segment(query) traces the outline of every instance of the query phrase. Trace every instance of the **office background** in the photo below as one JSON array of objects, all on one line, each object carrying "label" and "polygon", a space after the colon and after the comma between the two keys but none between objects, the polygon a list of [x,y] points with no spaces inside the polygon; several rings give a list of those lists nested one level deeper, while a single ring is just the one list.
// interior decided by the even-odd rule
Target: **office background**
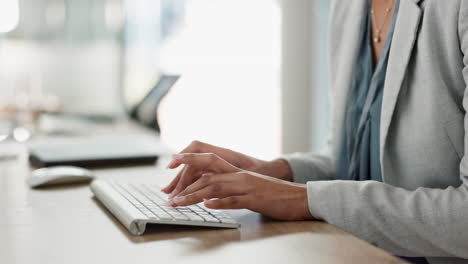
[{"label": "office background", "polygon": [[139,100],[153,86],[161,72],[181,74],[181,79],[163,102],[159,112],[163,141],[173,149],[181,149],[194,138],[223,146],[266,159],[273,158],[283,152],[318,150],[323,146],[327,133],[329,116],[326,53],[326,29],[328,16],[328,1],[286,0],[229,1],[222,0],[1,0],[0,5],[0,105],[20,105],[23,112],[39,97],[54,96],[60,103],[62,112],[107,115],[123,115],[123,105],[129,107]]}]

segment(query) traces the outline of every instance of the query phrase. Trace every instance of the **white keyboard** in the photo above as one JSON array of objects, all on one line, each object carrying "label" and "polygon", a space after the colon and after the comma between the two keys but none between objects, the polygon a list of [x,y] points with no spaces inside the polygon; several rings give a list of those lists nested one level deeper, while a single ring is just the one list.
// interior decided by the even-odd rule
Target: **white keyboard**
[{"label": "white keyboard", "polygon": [[147,223],[204,226],[231,228],[236,228],[240,226],[235,220],[221,211],[208,209],[204,206],[196,205],[175,208],[166,205],[167,199],[165,194],[161,192],[158,186],[139,183],[128,183],[112,181],[94,180],[91,184],[91,189],[96,196],[127,228],[132,234],[137,235],[143,234]]}]

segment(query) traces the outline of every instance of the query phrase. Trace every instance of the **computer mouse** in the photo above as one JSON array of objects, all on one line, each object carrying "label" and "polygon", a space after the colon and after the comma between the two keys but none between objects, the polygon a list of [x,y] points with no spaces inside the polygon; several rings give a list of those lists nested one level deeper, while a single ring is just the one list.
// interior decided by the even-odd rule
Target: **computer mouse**
[{"label": "computer mouse", "polygon": [[42,186],[60,184],[78,183],[87,182],[91,181],[94,177],[94,174],[90,171],[86,169],[78,167],[72,166],[57,166],[51,167],[37,169],[33,171],[26,181],[29,186],[33,188]]}]

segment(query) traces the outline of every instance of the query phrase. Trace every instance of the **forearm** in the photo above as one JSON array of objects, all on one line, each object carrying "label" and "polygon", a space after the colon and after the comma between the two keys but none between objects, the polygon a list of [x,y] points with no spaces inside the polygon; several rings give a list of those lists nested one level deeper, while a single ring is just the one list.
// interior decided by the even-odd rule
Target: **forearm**
[{"label": "forearm", "polygon": [[288,162],[282,159],[275,159],[277,160],[267,161],[262,161],[260,160],[248,170],[259,173],[260,174],[270,176],[279,179],[287,181],[293,181],[293,174],[290,166]]},{"label": "forearm", "polygon": [[293,153],[271,161],[267,161],[257,160],[248,167],[247,170],[270,176],[276,178],[287,181],[300,183],[304,184],[309,181],[329,180],[333,180],[334,171],[331,160],[331,158],[325,155],[313,153]]}]

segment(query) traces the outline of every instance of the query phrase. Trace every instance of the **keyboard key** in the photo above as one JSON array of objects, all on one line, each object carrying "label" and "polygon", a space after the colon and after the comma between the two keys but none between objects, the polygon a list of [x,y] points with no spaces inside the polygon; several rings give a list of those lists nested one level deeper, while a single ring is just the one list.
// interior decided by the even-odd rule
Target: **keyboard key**
[{"label": "keyboard key", "polygon": [[193,212],[191,209],[187,208],[175,208],[180,212],[185,212],[183,213],[187,212],[190,213],[188,212]]},{"label": "keyboard key", "polygon": [[183,214],[188,216],[193,215],[198,215],[194,212],[183,212]]},{"label": "keyboard key", "polygon": [[223,223],[230,224],[236,224],[237,222],[235,220],[227,218],[225,218],[221,219],[222,224]]},{"label": "keyboard key", "polygon": [[203,222],[205,221],[201,216],[197,215],[188,215],[189,220],[192,221],[198,221]]},{"label": "keyboard key", "polygon": [[173,220],[173,217],[172,217],[168,215],[158,215],[161,220]]},{"label": "keyboard key", "polygon": [[204,218],[206,222],[211,222],[218,223],[221,222],[217,219],[213,217],[204,217]]},{"label": "keyboard key", "polygon": [[160,220],[160,217],[156,215],[149,216],[147,215],[151,220]]},{"label": "keyboard key", "polygon": [[197,214],[203,217],[211,217],[211,214],[204,212],[200,212]]},{"label": "keyboard key", "polygon": [[187,216],[180,214],[176,215],[171,215],[177,220],[189,220],[189,218]]}]

